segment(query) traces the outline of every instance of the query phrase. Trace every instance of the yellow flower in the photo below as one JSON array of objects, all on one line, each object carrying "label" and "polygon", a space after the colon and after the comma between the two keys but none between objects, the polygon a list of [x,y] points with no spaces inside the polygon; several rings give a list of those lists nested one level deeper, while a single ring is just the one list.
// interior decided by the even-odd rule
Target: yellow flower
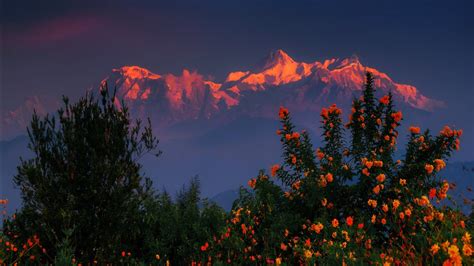
[{"label": "yellow flower", "polygon": [[448,253],[450,258],[453,259],[457,258],[459,255],[459,248],[455,245],[451,245],[448,249]]},{"label": "yellow flower", "polygon": [[310,259],[312,256],[313,255],[311,251],[309,250],[305,250],[304,254],[307,259]]},{"label": "yellow flower", "polygon": [[282,261],[282,259],[278,257],[278,259],[277,257],[275,261],[276,265],[281,265]]},{"label": "yellow flower", "polygon": [[471,239],[471,234],[470,236],[469,232],[466,232],[462,238],[463,243],[468,244],[470,243]]},{"label": "yellow flower", "polygon": [[375,223],[376,221],[376,215],[372,215],[371,220],[372,223]]},{"label": "yellow flower", "polygon": [[377,205],[377,201],[372,199],[369,199],[368,201],[368,205],[373,207],[374,209]]},{"label": "yellow flower", "polygon": [[436,244],[432,245],[432,246],[430,250],[432,255],[434,255],[438,252],[440,248],[439,245]]}]

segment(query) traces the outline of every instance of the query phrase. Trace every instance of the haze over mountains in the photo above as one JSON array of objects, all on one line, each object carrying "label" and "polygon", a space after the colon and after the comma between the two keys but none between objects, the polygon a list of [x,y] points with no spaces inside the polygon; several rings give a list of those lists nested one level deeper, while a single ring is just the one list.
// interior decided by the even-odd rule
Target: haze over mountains
[{"label": "haze over mountains", "polygon": [[[150,117],[157,136],[161,141],[160,148],[165,153],[158,159],[147,157],[142,160],[145,174],[153,179],[156,186],[174,192],[196,175],[200,177],[204,196],[212,196],[226,190],[232,191],[257,174],[258,170],[280,161],[280,143],[274,131],[279,127],[277,115],[279,106],[288,107],[299,130],[307,129],[317,147],[319,143],[319,112],[322,107],[335,103],[344,109],[343,117],[346,121],[352,98],[359,97],[367,70],[373,73],[378,97],[391,91],[394,96],[396,107],[408,115],[401,127],[400,143],[404,142],[406,130],[411,124],[433,129],[435,134],[445,123],[439,115],[445,104],[424,94],[416,87],[392,80],[390,76],[372,67],[363,65],[357,57],[309,62],[297,62],[282,50],[276,50],[251,67],[230,73],[221,81],[213,80],[196,71],[183,70],[181,74],[159,74],[138,66],[124,66],[113,70],[101,81],[107,83],[109,88],[117,90],[117,96],[125,101],[134,117],[144,119]],[[18,156],[31,156],[26,150],[27,139],[25,130],[34,108],[40,116],[53,111],[59,106],[60,99],[49,100],[33,95],[23,105],[12,111],[1,115],[2,139],[14,139],[0,143],[2,189],[6,188],[8,197],[18,199],[18,192],[14,190],[11,181],[19,161]]]}]

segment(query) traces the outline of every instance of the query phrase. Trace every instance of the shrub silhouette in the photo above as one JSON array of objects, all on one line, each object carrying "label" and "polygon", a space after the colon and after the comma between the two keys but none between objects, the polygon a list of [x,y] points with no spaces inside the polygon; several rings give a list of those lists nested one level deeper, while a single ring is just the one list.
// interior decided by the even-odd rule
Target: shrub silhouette
[{"label": "shrub silhouette", "polygon": [[[58,110],[57,118],[48,116],[42,119],[35,114],[28,130],[30,141],[29,147],[35,154],[33,159],[21,162],[14,180],[21,189],[23,201],[22,209],[11,217],[5,217],[3,229],[0,235],[0,264],[54,263],[60,265],[102,263],[132,264],[143,263],[170,262],[174,264],[191,263],[192,259],[200,256],[200,245],[222,229],[227,215],[221,208],[200,198],[200,187],[198,178],[193,179],[188,187],[179,192],[175,201],[166,191],[161,193],[154,190],[150,179],[143,177],[139,158],[150,152],[159,157],[161,152],[157,149],[158,141],[153,135],[150,122],[143,127],[140,120],[132,121],[125,102],[119,103],[104,83],[98,100],[90,93],[73,105],[64,97],[64,107]],[[0,205],[6,206],[7,200],[1,200]]]}]

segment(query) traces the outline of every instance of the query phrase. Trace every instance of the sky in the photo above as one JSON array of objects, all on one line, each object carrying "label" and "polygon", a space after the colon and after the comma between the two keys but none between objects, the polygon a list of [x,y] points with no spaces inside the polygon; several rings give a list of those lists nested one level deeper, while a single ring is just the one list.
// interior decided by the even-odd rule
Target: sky
[{"label": "sky", "polygon": [[199,0],[177,1],[26,1],[1,1],[1,79],[0,112],[15,109],[27,96],[36,95],[58,98],[63,94],[74,97],[83,94],[84,90],[95,85],[115,68],[125,65],[139,65],[157,73],[180,73],[184,67],[221,82],[227,72],[249,68],[274,49],[282,49],[299,61],[318,61],[330,58],[358,55],[363,64],[371,66],[389,74],[395,81],[417,86],[424,95],[445,101],[449,112],[456,116],[451,123],[468,127],[467,132],[474,132],[470,117],[474,111],[471,105],[474,94],[474,42],[473,1],[309,1],[265,1],[261,0],[223,1]]}]

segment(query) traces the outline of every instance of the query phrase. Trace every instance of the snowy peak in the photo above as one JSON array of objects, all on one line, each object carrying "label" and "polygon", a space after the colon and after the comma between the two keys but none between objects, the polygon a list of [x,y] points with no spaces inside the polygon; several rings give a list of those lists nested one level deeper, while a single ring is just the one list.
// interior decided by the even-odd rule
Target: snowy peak
[{"label": "snowy peak", "polygon": [[283,65],[292,64],[296,63],[287,53],[280,49],[273,51],[264,59],[263,68],[263,70],[274,67],[278,65]]},{"label": "snowy peak", "polygon": [[135,79],[158,79],[162,76],[153,73],[147,69],[137,66],[124,66],[120,68],[111,70],[114,72],[118,72],[123,76],[126,78]]}]

